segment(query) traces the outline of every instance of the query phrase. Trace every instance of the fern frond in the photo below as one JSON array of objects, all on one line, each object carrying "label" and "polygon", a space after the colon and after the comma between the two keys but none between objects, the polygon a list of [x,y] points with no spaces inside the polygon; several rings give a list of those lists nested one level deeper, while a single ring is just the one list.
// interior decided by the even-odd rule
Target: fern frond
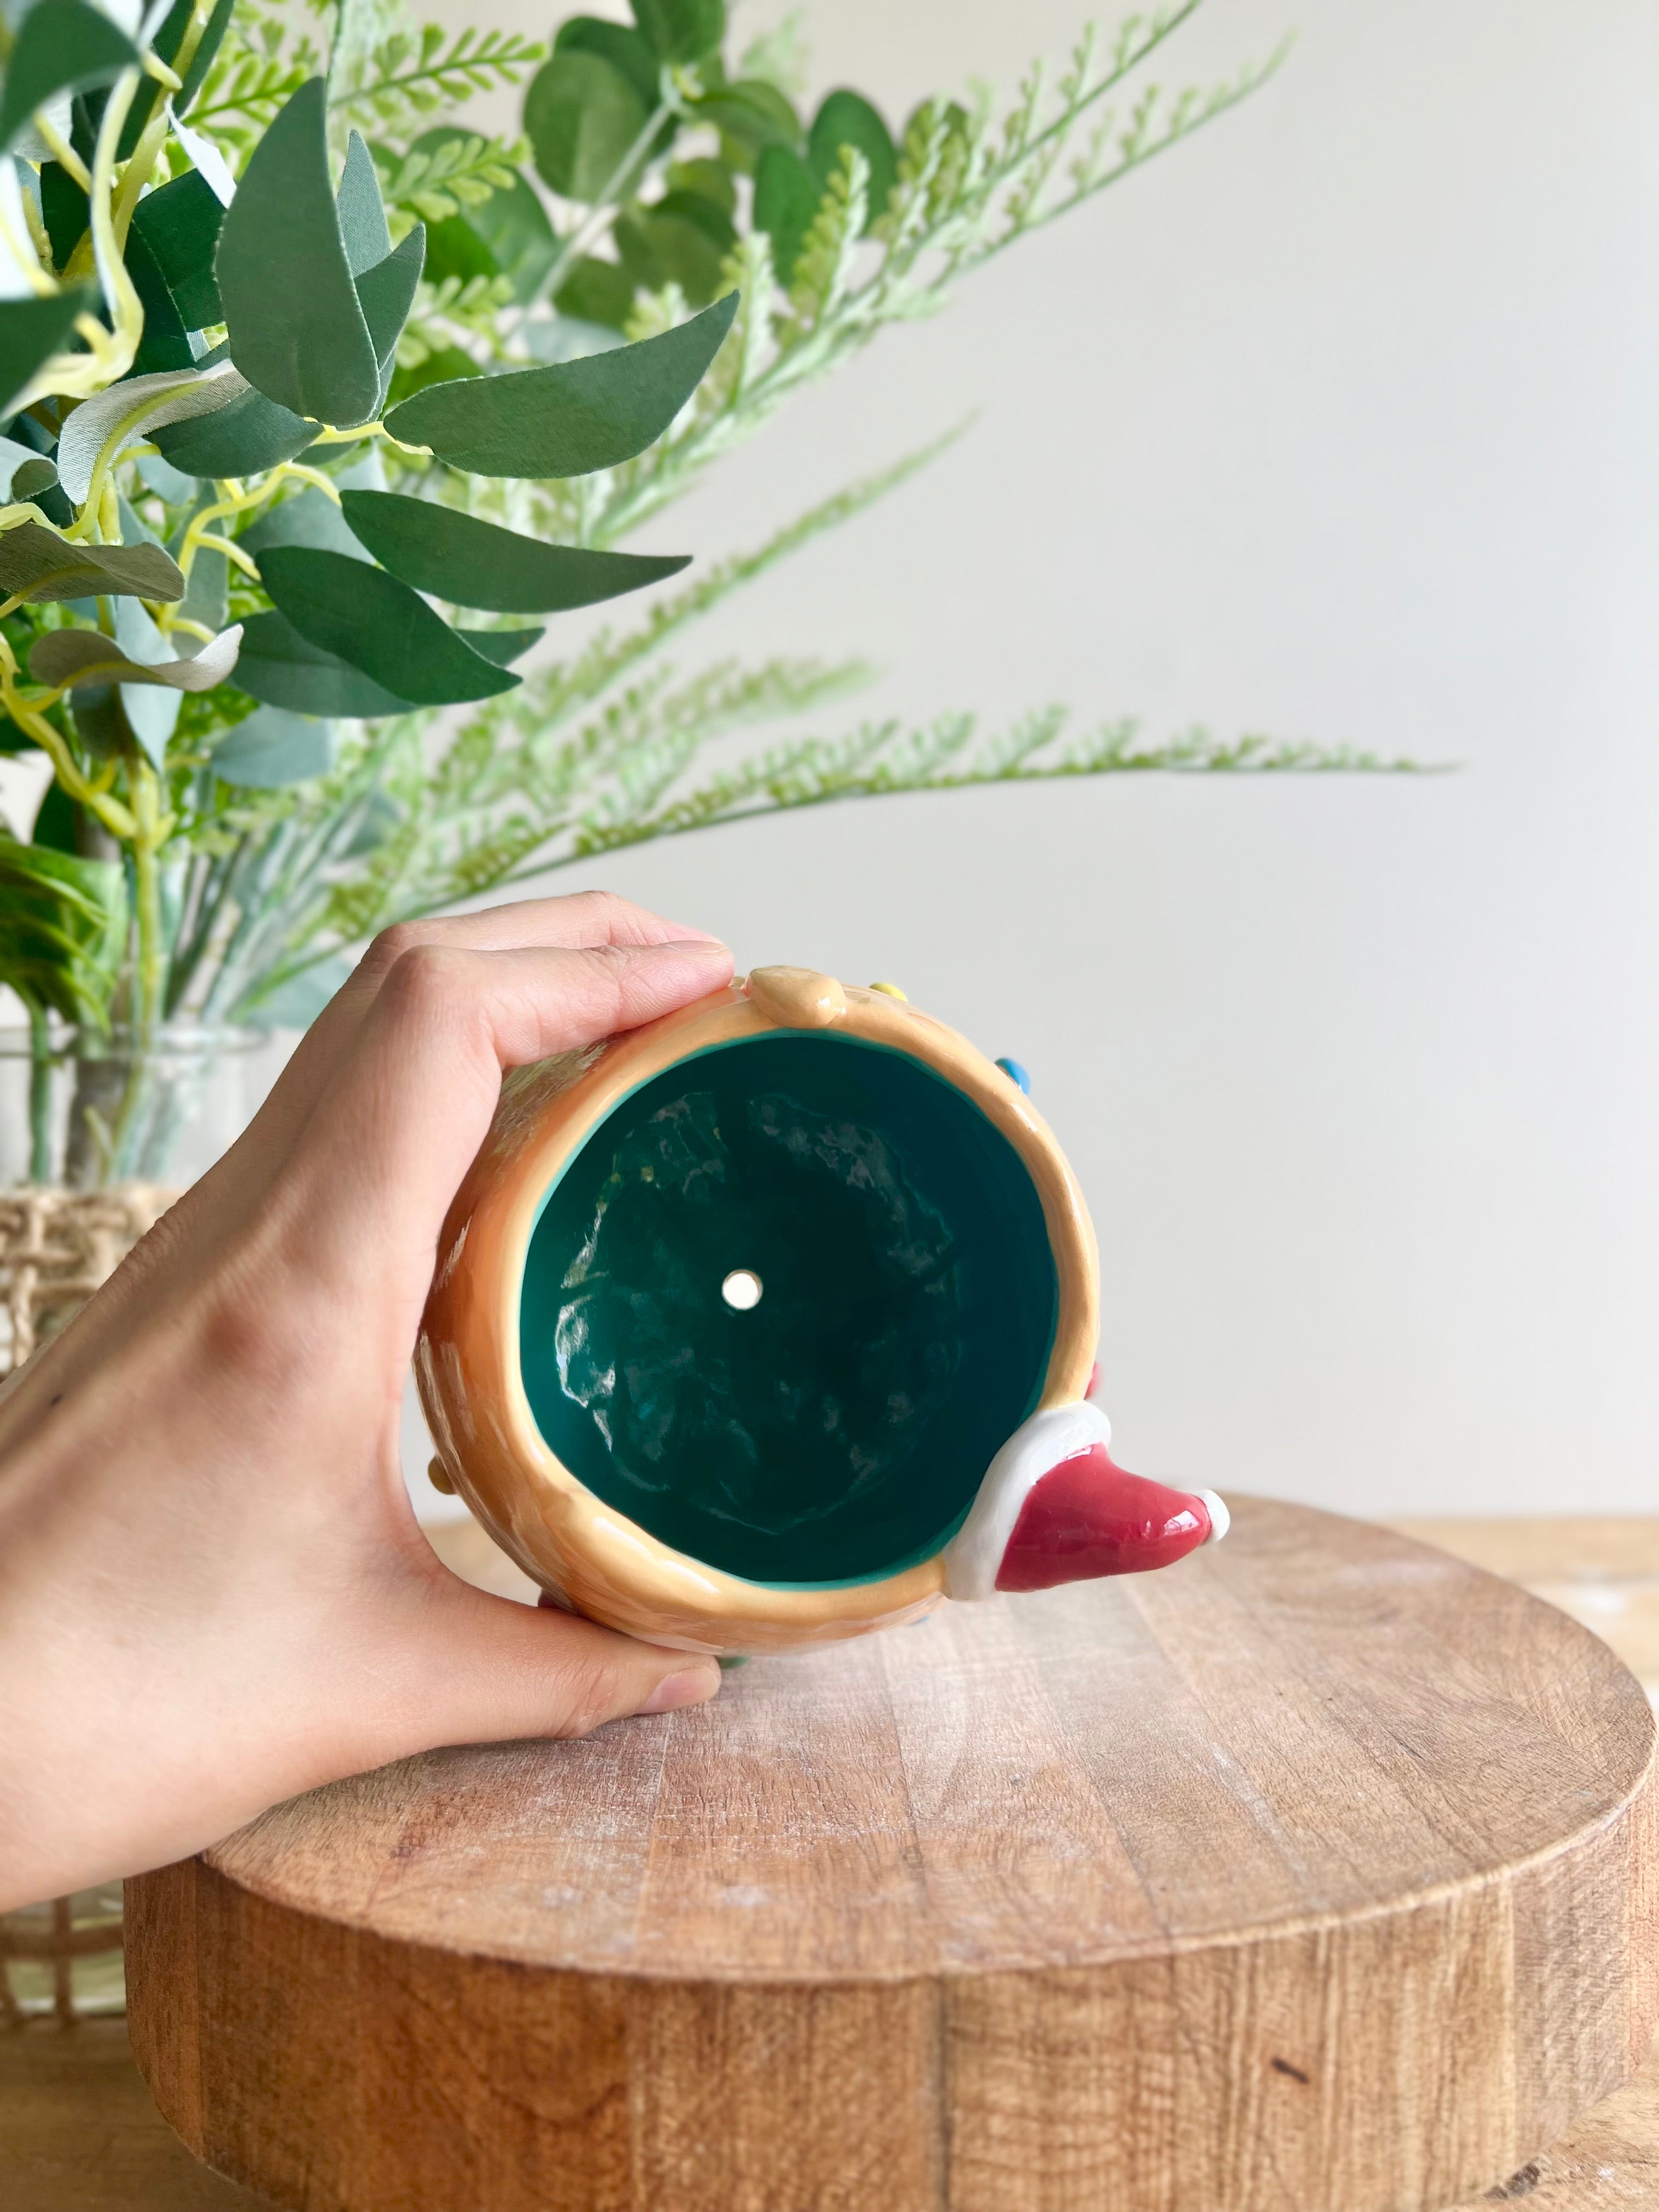
[{"label": "fern frond", "polygon": [[364,127],[373,126],[381,132],[404,135],[422,129],[437,111],[459,106],[477,94],[518,84],[526,72],[545,58],[545,45],[495,29],[479,33],[471,27],[452,35],[434,23],[413,33],[399,30],[372,47],[350,71],[350,82],[331,99],[331,109]]},{"label": "fern frond", "polygon": [[472,134],[427,149],[411,149],[400,155],[382,146],[375,157],[383,199],[395,230],[397,213],[404,215],[404,230],[415,218],[434,224],[457,215],[462,208],[480,206],[497,191],[512,187],[519,166],[529,159],[527,141]]},{"label": "fern frond", "polygon": [[1197,727],[1161,743],[1146,739],[1133,719],[1107,725],[1079,743],[1044,756],[1059,737],[1066,718],[1062,710],[1050,708],[973,750],[976,719],[964,713],[941,717],[920,729],[907,729],[896,721],[870,724],[839,742],[803,741],[769,750],[647,813],[612,825],[594,811],[577,827],[570,860],[728,822],[793,811],[842,799],[960,790],[988,784],[1046,781],[1062,777],[1136,772],[1269,774],[1413,772],[1418,764],[1346,748],[1328,748],[1250,735],[1224,741]]},{"label": "fern frond", "polygon": [[[742,336],[728,342],[726,359],[673,432],[605,484],[590,487],[585,520],[594,543],[608,542],[689,490],[711,461],[760,428],[793,392],[830,374],[886,326],[937,313],[959,281],[1026,236],[1090,201],[1235,107],[1274,73],[1285,49],[1207,91],[1191,89],[1168,97],[1155,85],[1136,93],[1120,118],[1108,103],[1194,14],[1202,0],[1182,0],[1152,15],[1129,17],[1109,41],[1087,31],[1057,71],[1033,66],[1000,118],[988,98],[924,102],[906,130],[894,191],[867,237],[863,236],[869,173],[862,156],[851,149],[831,177],[795,264],[789,293],[747,308]],[[665,293],[637,303],[629,336],[647,335],[684,316],[684,302]],[[762,271],[746,240],[726,264],[726,279],[744,289]]]},{"label": "fern frond", "polygon": [[869,165],[856,148],[848,147],[837,164],[800,251],[789,299],[798,325],[808,330],[833,319],[851,291],[855,257],[868,210]]},{"label": "fern frond", "polygon": [[512,284],[507,277],[479,276],[466,279],[448,276],[434,284],[423,279],[417,284],[410,315],[397,343],[397,362],[400,368],[416,368],[441,349],[458,345],[475,355],[489,356],[500,310],[512,297]]}]

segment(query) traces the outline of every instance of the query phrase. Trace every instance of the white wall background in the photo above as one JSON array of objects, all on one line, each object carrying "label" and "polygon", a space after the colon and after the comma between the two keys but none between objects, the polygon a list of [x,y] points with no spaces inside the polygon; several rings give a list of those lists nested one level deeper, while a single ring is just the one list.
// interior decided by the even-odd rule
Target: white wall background
[{"label": "white wall background", "polygon": [[[1073,702],[1084,718],[1139,712],[1155,732],[1200,722],[1458,763],[1457,775],[1398,781],[1131,779],[841,807],[639,851],[565,882],[600,881],[726,934],[742,965],[786,959],[899,982],[927,1008],[1022,1060],[1090,1194],[1103,1253],[1105,1395],[1127,1464],[1191,1483],[1266,1490],[1364,1513],[1653,1510],[1659,1449],[1659,15],[1644,0],[1212,0],[1166,53],[1165,80],[1218,74],[1299,30],[1287,68],[1242,112],[975,279],[939,323],[889,335],[856,367],[781,417],[653,533],[656,544],[715,555],[979,407],[973,435],[884,507],[751,591],[687,651],[866,653],[889,672],[857,714]],[[979,74],[1008,85],[1030,53],[1064,46],[1079,0],[807,0],[815,91],[850,81],[899,118],[921,93]]]}]

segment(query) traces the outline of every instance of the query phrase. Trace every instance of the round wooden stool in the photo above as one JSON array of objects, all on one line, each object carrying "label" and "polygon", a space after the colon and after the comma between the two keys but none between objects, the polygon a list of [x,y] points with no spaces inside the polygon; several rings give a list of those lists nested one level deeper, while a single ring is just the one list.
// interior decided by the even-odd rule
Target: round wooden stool
[{"label": "round wooden stool", "polygon": [[614,1725],[586,1742],[441,1751],[283,1806],[204,1856],[129,1885],[129,1967],[135,2048],[162,2109],[200,2156],[306,2212],[1431,2212],[1504,2181],[1635,2069],[1659,2013],[1659,1841],[1652,1716],[1637,1683],[1595,1638],[1526,1593],[1402,1537],[1308,1510],[1243,1501],[1231,1539],[1161,1574],[965,1608],[858,1644],[749,1664],[710,1708]]}]

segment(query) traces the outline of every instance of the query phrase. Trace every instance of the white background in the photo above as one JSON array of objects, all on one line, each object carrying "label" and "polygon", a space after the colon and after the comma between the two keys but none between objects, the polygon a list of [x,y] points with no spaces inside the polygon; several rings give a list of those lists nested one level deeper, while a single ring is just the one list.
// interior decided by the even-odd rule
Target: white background
[{"label": "white background", "polygon": [[[1299,32],[1285,70],[1240,112],[974,280],[942,321],[898,333],[773,424],[648,541],[713,556],[978,407],[973,434],[893,501],[751,591],[686,652],[867,653],[888,672],[869,698],[817,720],[980,706],[994,720],[1057,699],[1090,720],[1134,711],[1158,733],[1199,722],[1457,763],[1458,773],[1408,780],[1133,779],[837,807],[637,852],[564,882],[600,881],[727,935],[742,965],[787,960],[899,982],[927,1009],[1022,1060],[1087,1190],[1103,1244],[1105,1397],[1127,1464],[1189,1484],[1265,1490],[1368,1514],[1654,1508],[1659,1285],[1656,800],[1659,796],[1659,20],[1634,0],[1212,0],[1165,53],[1164,81],[1210,77]],[[1008,86],[1032,52],[1059,52],[1079,21],[1072,0],[809,0],[814,93],[850,81],[900,119],[917,94],[979,75]],[[547,16],[520,3],[516,27],[544,36]]]}]

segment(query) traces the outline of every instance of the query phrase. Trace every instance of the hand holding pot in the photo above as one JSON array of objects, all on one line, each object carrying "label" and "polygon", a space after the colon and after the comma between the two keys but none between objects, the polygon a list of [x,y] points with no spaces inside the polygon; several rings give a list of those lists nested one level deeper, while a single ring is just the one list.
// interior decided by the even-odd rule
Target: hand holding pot
[{"label": "hand holding pot", "polygon": [[666,1710],[714,1693],[716,1667],[580,1620],[483,1595],[447,1573],[419,1534],[397,1456],[400,1397],[447,1209],[492,1122],[504,1069],[591,1044],[720,989],[733,964],[723,945],[614,899],[591,894],[398,928],[380,940],[310,1032],[245,1136],[169,1213],[71,1325],[0,1393],[0,1908],[187,1856],[274,1802],[345,1774],[445,1742],[579,1734],[617,1714]]}]

